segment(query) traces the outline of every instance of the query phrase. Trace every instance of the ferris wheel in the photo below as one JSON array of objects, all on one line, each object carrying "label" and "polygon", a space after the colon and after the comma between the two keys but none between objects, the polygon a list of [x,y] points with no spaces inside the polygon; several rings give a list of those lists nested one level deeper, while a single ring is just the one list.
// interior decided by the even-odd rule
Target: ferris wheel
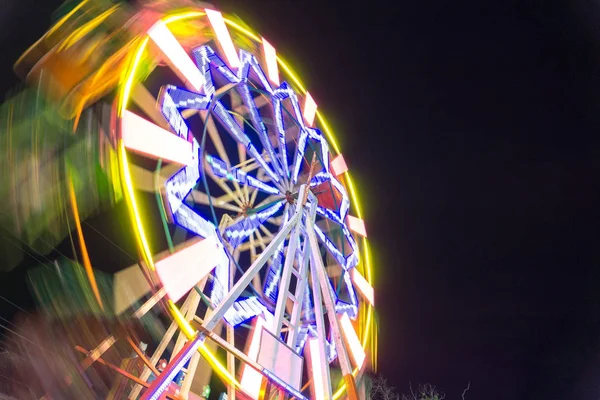
[{"label": "ferris wheel", "polygon": [[[215,375],[226,385],[228,398],[358,399],[357,384],[373,355],[374,298],[366,230],[348,168],[333,135],[315,100],[269,41],[213,7],[189,3],[150,3],[132,10],[124,6],[84,1],[71,10],[16,63],[16,70],[29,81],[50,78],[65,117],[80,125],[83,110],[100,110],[99,127],[114,155],[113,178],[121,187],[141,261],[127,269],[115,289],[115,312],[140,319],[153,308],[164,307],[171,323],[148,357],[137,347],[136,351],[145,364],[139,374],[127,376],[135,382],[126,398],[155,399],[176,396],[189,399]],[[112,335],[85,354],[80,363],[89,367],[117,340]],[[72,54],[82,58],[76,63],[64,63]],[[160,229],[148,220],[160,219]],[[89,285],[95,285],[92,271]]]}]

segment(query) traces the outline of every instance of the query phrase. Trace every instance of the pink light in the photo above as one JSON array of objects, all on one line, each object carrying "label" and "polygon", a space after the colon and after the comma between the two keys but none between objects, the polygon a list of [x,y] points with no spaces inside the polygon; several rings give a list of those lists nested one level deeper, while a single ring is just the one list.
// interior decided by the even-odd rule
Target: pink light
[{"label": "pink light", "polygon": [[367,236],[365,225],[363,220],[353,216],[349,215],[347,217],[347,224],[349,229],[358,234],[364,237],[368,237]]},{"label": "pink light", "polygon": [[269,80],[273,83],[278,86],[280,83],[279,76],[278,67],[275,48],[264,38],[262,38],[263,48],[264,55],[267,69],[267,73]]},{"label": "pink light", "polygon": [[232,68],[238,68],[240,63],[237,52],[232,41],[232,40],[221,13],[217,11],[209,9],[205,9],[207,16],[219,43],[228,61],[229,66]]},{"label": "pink light", "polygon": [[316,115],[317,105],[313,98],[312,97],[309,92],[307,92],[305,98],[303,114],[306,123],[310,126],[312,126],[314,121],[315,115]]},{"label": "pink light", "polygon": [[365,352],[355,331],[350,319],[345,312],[340,319],[342,330],[350,351],[350,355],[358,368],[361,368],[365,360],[366,356]]},{"label": "pink light", "polygon": [[355,267],[351,271],[351,277],[354,283],[364,298],[372,305],[374,305],[374,289],[358,271]]},{"label": "pink light", "polygon": [[204,78],[192,60],[168,28],[163,21],[158,21],[148,32],[149,36],[167,57],[179,72],[180,72],[184,79],[188,81],[195,90],[199,92],[204,84]]},{"label": "pink light", "polygon": [[192,163],[192,143],[185,140],[164,129],[129,111],[125,111],[121,121],[121,136],[125,147],[130,150],[150,156],[168,161],[175,162],[184,165],[188,165]]},{"label": "pink light", "polygon": [[340,153],[338,156],[331,161],[330,166],[334,176],[338,176],[342,174],[348,170],[348,168],[342,155]]},{"label": "pink light", "polygon": [[[262,376],[259,372],[248,366],[243,365],[242,376],[240,384],[242,390],[253,399],[258,399],[260,394],[262,380]],[[261,316],[256,316],[250,344],[247,355],[251,361],[257,361],[260,347],[261,334],[262,330],[266,325],[265,319]]]},{"label": "pink light", "polygon": [[210,237],[199,241],[155,263],[157,273],[169,298],[174,302],[176,302],[198,283],[202,279],[209,274],[212,270],[223,258],[223,251],[222,246],[217,240],[215,236]]},{"label": "pink light", "polygon": [[310,363],[312,370],[311,375],[313,384],[312,393],[312,397],[317,400],[325,400],[325,385],[323,379],[323,375],[321,359],[319,340],[318,338],[309,338],[308,341],[308,346]]}]

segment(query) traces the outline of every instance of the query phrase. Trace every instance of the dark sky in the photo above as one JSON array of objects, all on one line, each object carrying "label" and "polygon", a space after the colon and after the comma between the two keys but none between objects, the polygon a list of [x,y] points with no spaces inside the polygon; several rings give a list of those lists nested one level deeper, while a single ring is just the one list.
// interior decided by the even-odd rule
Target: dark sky
[{"label": "dark sky", "polygon": [[[448,393],[448,399],[460,398],[463,386],[472,381],[468,399],[600,399],[600,50],[600,4],[584,1],[445,1],[343,2],[319,0],[291,1],[225,0],[217,4],[223,11],[236,13],[271,41],[299,70],[317,102],[331,120],[363,198],[368,232],[375,252],[377,299],[380,317],[379,371],[401,390],[408,391],[408,383],[432,382]],[[12,58],[47,28],[56,0],[44,5],[24,0],[2,10],[1,26],[19,20],[15,16],[28,15],[28,24],[15,23],[12,33],[2,27],[2,73],[9,75]],[[14,82],[11,76],[1,82],[3,90]]]}]

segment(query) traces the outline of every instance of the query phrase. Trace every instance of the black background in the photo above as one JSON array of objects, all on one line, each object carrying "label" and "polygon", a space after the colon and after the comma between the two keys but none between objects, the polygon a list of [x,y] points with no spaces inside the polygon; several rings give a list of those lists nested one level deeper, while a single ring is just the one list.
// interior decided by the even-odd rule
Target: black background
[{"label": "black background", "polygon": [[[269,40],[297,69],[322,110],[329,116],[361,195],[367,227],[374,252],[378,312],[380,316],[379,372],[401,391],[408,391],[408,383],[432,382],[446,392],[449,399],[458,398],[469,380],[472,384],[467,399],[598,399],[600,395],[600,183],[600,112],[600,6],[590,1],[446,1],[440,0],[373,2],[308,0],[304,1],[224,1],[215,5],[225,12],[236,13]],[[10,69],[15,58],[50,26],[50,13],[60,4],[56,1],[4,0],[0,15],[0,88],[3,92],[17,82]]]}]

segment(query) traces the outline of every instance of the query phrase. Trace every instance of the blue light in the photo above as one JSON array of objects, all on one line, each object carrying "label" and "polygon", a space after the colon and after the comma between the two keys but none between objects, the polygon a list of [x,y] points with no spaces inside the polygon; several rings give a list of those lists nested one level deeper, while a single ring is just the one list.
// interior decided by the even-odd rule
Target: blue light
[{"label": "blue light", "polygon": [[269,378],[279,386],[287,391],[293,396],[298,399],[303,400],[309,400],[300,393],[300,392],[292,387],[266,368],[263,368],[262,373]]},{"label": "blue light", "polygon": [[184,365],[189,361],[193,354],[199,347],[204,339],[204,335],[199,335],[186,345],[188,347],[183,354],[178,354],[179,359],[167,375],[161,374],[157,378],[160,382],[158,386],[155,391],[150,398],[150,400],[158,400],[162,394],[168,387]]},{"label": "blue light", "polygon": [[188,91],[171,85],[167,85],[162,89],[164,97],[168,96],[172,105],[178,109],[187,109],[206,110],[210,102],[210,98],[204,95]]},{"label": "blue light", "polygon": [[226,313],[224,317],[227,323],[235,327],[240,324],[257,315],[262,314],[267,311],[266,307],[255,297],[251,297],[249,298],[237,301],[234,304]]},{"label": "blue light", "polygon": [[278,194],[280,193],[279,189],[263,182],[239,169],[235,167],[228,168],[225,162],[214,156],[207,155],[206,160],[211,167],[214,174],[218,177],[228,179],[237,182],[241,184],[250,186],[271,194]]},{"label": "blue light", "polygon": [[252,234],[257,228],[276,213],[283,207],[284,201],[282,200],[255,214],[249,216],[236,223],[231,225],[225,229],[224,235],[234,248],[238,246]]},{"label": "blue light", "polygon": [[183,117],[176,107],[175,103],[169,93],[168,94],[168,89],[162,93],[162,100],[161,111],[174,131],[176,133],[181,137],[188,140],[189,134],[189,129]]}]

